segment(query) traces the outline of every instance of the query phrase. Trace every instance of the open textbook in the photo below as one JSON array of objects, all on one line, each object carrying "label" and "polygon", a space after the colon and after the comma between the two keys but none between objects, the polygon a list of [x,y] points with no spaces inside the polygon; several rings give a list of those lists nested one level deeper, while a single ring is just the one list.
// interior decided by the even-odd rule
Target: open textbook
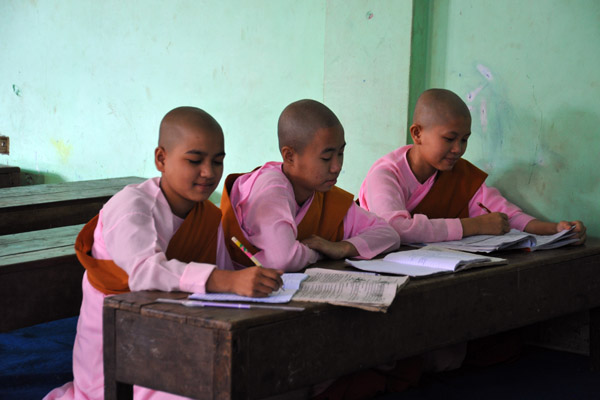
[{"label": "open textbook", "polygon": [[398,290],[408,282],[408,277],[399,277],[381,276],[360,272],[342,271],[319,268],[309,268],[304,272],[309,276],[302,283],[300,288],[293,297],[293,301],[322,302],[337,305],[360,308],[365,310],[386,312],[397,294]]},{"label": "open textbook", "polygon": [[466,237],[460,240],[452,241],[429,243],[429,245],[462,251],[481,253],[487,253],[500,250],[521,249],[525,249],[530,251],[551,249],[564,246],[578,241],[572,229],[564,230],[553,235],[538,235],[522,232],[514,229],[503,235],[477,235]]},{"label": "open textbook", "polygon": [[416,250],[412,250],[400,251],[388,254],[383,259],[363,260],[353,260],[347,259],[346,261],[356,268],[366,271],[384,273],[414,276],[422,276],[443,273],[454,272],[470,268],[507,263],[506,259],[494,257],[478,255],[459,251],[452,250],[430,245]]}]

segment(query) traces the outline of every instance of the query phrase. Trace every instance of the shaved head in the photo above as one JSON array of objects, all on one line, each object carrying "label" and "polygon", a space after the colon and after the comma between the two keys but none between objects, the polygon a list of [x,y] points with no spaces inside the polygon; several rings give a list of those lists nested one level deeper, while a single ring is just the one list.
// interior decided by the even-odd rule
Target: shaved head
[{"label": "shaved head", "polygon": [[211,133],[223,135],[222,129],[218,122],[209,114],[203,110],[195,107],[184,106],[176,108],[168,112],[163,118],[160,125],[159,134],[159,146],[163,147],[168,150],[181,139],[182,135],[190,128],[200,130],[207,133]]},{"label": "shaved head", "polygon": [[285,108],[281,114],[278,121],[278,137],[280,151],[285,145],[293,148],[296,152],[301,153],[304,149],[312,140],[316,131],[322,128],[330,128],[342,125],[336,116],[328,107],[321,103],[314,100],[304,99],[292,103]]},{"label": "shaved head", "polygon": [[471,120],[471,116],[468,107],[460,97],[450,90],[442,89],[429,89],[422,93],[418,99],[415,108],[413,116],[413,123],[426,127],[445,124],[455,118],[460,117]]}]

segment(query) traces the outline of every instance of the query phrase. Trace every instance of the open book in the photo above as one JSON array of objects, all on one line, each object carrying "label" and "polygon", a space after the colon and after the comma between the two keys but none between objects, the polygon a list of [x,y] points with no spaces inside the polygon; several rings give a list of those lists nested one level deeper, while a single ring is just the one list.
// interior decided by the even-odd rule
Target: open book
[{"label": "open book", "polygon": [[421,276],[442,273],[455,272],[471,268],[499,264],[506,264],[508,260],[500,258],[478,255],[446,249],[434,246],[427,246],[420,249],[395,252],[387,255],[382,259],[366,260],[351,260],[347,259],[346,261],[356,268],[366,271],[384,273],[414,276]]},{"label": "open book", "polygon": [[429,243],[429,245],[462,251],[481,253],[487,253],[498,250],[521,249],[525,249],[530,251],[551,249],[567,245],[578,241],[572,229],[564,230],[553,235],[537,235],[523,232],[513,229],[509,232],[503,235],[477,235],[466,237],[460,240],[452,241]]},{"label": "open book", "polygon": [[382,276],[361,272],[342,271],[319,268],[306,268],[307,279],[303,281],[300,288],[293,297],[293,301],[320,302],[343,306],[359,308],[370,311],[386,312],[393,301],[397,293],[408,281],[408,277],[398,277]]}]

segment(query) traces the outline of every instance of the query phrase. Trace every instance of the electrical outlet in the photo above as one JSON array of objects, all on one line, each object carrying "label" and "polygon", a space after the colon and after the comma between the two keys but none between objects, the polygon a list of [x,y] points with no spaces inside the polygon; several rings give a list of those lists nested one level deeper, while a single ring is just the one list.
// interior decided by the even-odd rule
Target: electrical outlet
[{"label": "electrical outlet", "polygon": [[9,154],[9,137],[5,136],[0,136],[0,154]]}]

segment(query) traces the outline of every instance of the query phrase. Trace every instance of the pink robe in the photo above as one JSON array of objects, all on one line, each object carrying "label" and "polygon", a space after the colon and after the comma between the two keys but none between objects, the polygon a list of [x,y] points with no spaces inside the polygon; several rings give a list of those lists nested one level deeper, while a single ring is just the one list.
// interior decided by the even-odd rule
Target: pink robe
[{"label": "pink robe", "polygon": [[[184,263],[174,259],[167,260],[165,254],[169,241],[184,220],[172,214],[170,207],[159,186],[159,178],[152,178],[140,184],[128,186],[111,198],[100,212],[100,218],[94,234],[93,256],[97,259],[111,259],[129,274],[129,286],[132,291],[146,290],[179,291],[204,293],[206,281],[216,266],[211,264],[195,263]],[[73,368],[74,380],[50,392],[44,399],[104,399],[104,386],[102,340],[102,311],[103,301],[106,295],[92,287],[85,272],[82,284],[83,296],[73,353]],[[181,397],[140,387],[134,387],[134,396],[135,400],[148,399],[181,399]],[[232,263],[223,241],[223,236],[220,231],[217,252],[217,266],[222,269],[232,269]]]},{"label": "pink robe", "polygon": [[[301,207],[296,203],[292,185],[282,171],[282,162],[269,162],[255,172],[241,176],[235,181],[230,194],[231,203],[241,228],[249,242],[258,248],[263,249],[255,254],[256,258],[266,267],[289,271],[297,271],[319,260],[322,256],[297,240],[297,227],[309,208],[313,198],[311,197]],[[398,235],[384,220],[364,210],[353,203],[343,220],[344,228],[343,240],[353,243],[361,258],[369,259],[381,253],[398,249],[400,242]]]},{"label": "pink robe", "polygon": [[[413,145],[407,145],[391,152],[376,161],[369,171],[361,187],[359,194],[359,199],[361,206],[385,219],[400,235],[402,242],[407,243],[434,242],[461,239],[463,234],[460,219],[456,218],[440,219],[430,219],[421,213],[411,216],[411,212],[420,202],[432,187],[437,173],[433,175],[423,184],[419,183],[409,166],[406,156],[408,150]],[[477,205],[479,201],[490,210],[507,214],[511,228],[522,230],[534,218],[522,212],[520,208],[509,202],[503,197],[497,189],[488,186],[484,183],[470,200],[469,205],[469,217],[476,217],[486,212]]]}]

